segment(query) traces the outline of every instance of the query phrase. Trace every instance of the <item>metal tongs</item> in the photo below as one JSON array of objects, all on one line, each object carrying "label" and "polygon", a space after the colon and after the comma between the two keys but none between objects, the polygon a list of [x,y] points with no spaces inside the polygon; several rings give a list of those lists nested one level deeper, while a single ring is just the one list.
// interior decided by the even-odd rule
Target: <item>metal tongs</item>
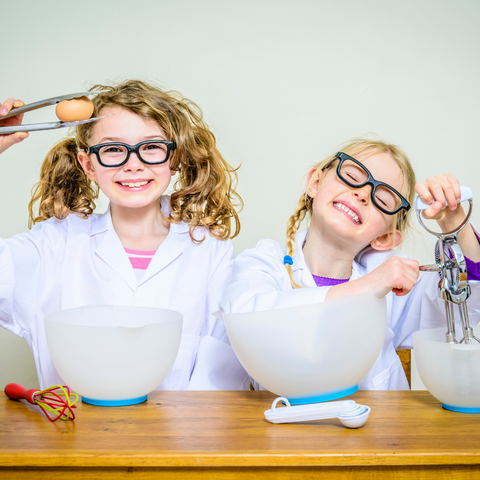
[{"label": "metal tongs", "polygon": [[[17,115],[42,108],[47,106],[54,105],[62,101],[80,97],[93,95],[106,92],[107,91],[90,91],[86,92],[75,93],[51,98],[39,101],[13,109],[6,116],[0,116],[0,120],[6,119]],[[8,134],[23,131],[33,131],[48,130],[74,126],[95,121],[104,117],[102,116],[81,121],[71,122],[63,122],[59,121],[55,122],[31,124],[0,127],[0,134]]]},{"label": "metal tongs", "polygon": [[[458,234],[467,224],[471,215],[473,206],[473,194],[470,188],[461,186],[461,202],[469,200],[469,210],[462,224],[454,230],[444,233],[437,233],[426,227],[422,220],[420,212],[430,207],[419,196],[415,200],[415,208],[419,222],[427,231],[438,238],[435,254],[436,264],[420,266],[420,271],[437,271],[440,275],[440,280],[438,284],[438,296],[444,299],[447,323],[446,343],[456,343],[472,344],[472,340],[480,341],[473,333],[473,329],[470,327],[466,301],[471,296],[471,289],[467,279],[467,272],[465,258],[458,244]],[[457,343],[455,332],[454,303],[458,306],[463,332],[463,339]]]}]

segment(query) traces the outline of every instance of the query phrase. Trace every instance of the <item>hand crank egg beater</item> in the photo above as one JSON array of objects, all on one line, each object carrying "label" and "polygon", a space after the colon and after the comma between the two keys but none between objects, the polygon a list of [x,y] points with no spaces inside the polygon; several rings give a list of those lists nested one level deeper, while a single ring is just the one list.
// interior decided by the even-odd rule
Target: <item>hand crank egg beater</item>
[{"label": "hand crank egg beater", "polygon": [[[435,253],[436,264],[421,266],[420,271],[437,271],[440,275],[438,286],[438,296],[444,300],[447,323],[446,343],[460,343],[471,344],[474,340],[480,343],[479,339],[475,336],[470,325],[466,303],[471,294],[471,288],[468,282],[465,257],[458,244],[458,234],[468,223],[473,209],[473,195],[471,189],[467,187],[461,187],[461,202],[469,200],[469,210],[463,222],[454,230],[443,233],[434,232],[425,225],[421,216],[421,212],[430,206],[417,197],[415,201],[415,208],[419,222],[427,231],[438,238]],[[454,304],[458,307],[463,333],[463,339],[457,342],[455,330],[455,323]]]},{"label": "hand crank egg beater", "polygon": [[[443,327],[418,331],[413,334],[413,343],[418,372],[422,381],[432,395],[442,402],[443,408],[456,412],[469,413],[480,413],[480,340],[470,325],[469,315],[467,309],[467,301],[471,295],[471,286],[468,281],[465,257],[458,243],[458,234],[469,222],[473,207],[472,192],[468,187],[461,187],[461,202],[469,201],[469,209],[465,219],[455,230],[443,233],[437,233],[426,227],[421,218],[421,212],[429,206],[417,198],[415,202],[415,207],[420,224],[430,233],[438,238],[435,254],[436,264],[422,266],[419,270],[439,272],[438,297],[444,300],[447,323],[446,335]],[[463,339],[457,340],[455,329],[455,305],[457,305],[463,335]],[[469,301],[479,303],[476,298]]]}]

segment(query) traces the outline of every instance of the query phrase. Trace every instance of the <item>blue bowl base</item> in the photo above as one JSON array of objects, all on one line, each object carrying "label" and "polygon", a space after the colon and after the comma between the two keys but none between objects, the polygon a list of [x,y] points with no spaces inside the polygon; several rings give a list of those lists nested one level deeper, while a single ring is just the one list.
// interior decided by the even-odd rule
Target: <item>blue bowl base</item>
[{"label": "blue bowl base", "polygon": [[344,390],[324,395],[309,397],[300,398],[292,399],[288,399],[291,405],[300,405],[314,403],[319,403],[334,400],[348,396],[358,391],[358,385],[354,386]]},{"label": "blue bowl base", "polygon": [[143,402],[147,400],[148,394],[143,396],[130,399],[114,400],[104,400],[94,399],[82,396],[82,401],[85,403],[98,406],[122,406],[138,404]]},{"label": "blue bowl base", "polygon": [[480,408],[474,407],[458,407],[449,405],[442,403],[442,407],[445,409],[452,411],[464,413],[480,413]]}]

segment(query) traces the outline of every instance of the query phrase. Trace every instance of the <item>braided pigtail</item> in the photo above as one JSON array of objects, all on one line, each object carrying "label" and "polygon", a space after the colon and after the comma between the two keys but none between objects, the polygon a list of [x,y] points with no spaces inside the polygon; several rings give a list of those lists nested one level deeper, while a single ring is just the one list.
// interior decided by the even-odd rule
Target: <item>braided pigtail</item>
[{"label": "braided pigtail", "polygon": [[[41,167],[40,180],[33,189],[32,196],[28,207],[29,213],[29,229],[38,222],[54,217],[60,220],[64,219],[71,213],[81,214],[86,217],[94,212],[95,206],[94,200],[98,198],[99,191],[97,186],[90,181],[84,172],[76,157],[77,149],[77,143],[74,137],[67,137],[56,144],[48,153]],[[39,201],[38,214],[34,213],[35,205]]]},{"label": "braided pigtail", "polygon": [[305,194],[302,194],[292,216],[288,219],[286,237],[287,237],[286,246],[286,255],[284,259],[284,264],[289,276],[293,288],[303,288],[298,284],[297,284],[293,278],[292,263],[293,265],[293,257],[295,253],[296,246],[295,241],[295,236],[302,222],[309,211],[311,211],[312,199]]}]

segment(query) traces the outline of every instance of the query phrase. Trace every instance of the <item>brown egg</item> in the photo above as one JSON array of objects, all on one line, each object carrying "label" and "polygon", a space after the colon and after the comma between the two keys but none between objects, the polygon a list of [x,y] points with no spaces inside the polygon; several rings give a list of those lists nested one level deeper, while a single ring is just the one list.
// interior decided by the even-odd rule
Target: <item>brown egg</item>
[{"label": "brown egg", "polygon": [[94,110],[94,106],[91,100],[85,96],[63,101],[57,104],[55,112],[59,119],[64,122],[72,122],[86,120],[90,118]]}]

